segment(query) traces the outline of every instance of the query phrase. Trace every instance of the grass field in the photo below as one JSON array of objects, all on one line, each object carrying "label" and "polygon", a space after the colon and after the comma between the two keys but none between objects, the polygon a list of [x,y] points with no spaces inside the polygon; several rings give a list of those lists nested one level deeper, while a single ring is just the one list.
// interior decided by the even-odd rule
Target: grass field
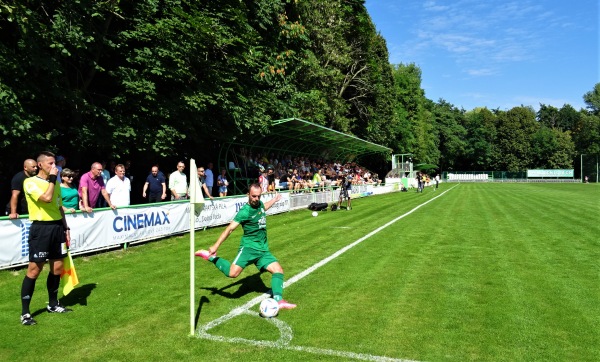
[{"label": "grass field", "polygon": [[[197,314],[199,335],[189,337],[189,238],[185,235],[111,252],[74,259],[82,284],[61,301],[75,311],[65,316],[45,313],[47,269],[38,281],[31,308],[38,325],[29,327],[19,325],[19,292],[25,270],[0,271],[0,361],[30,361],[53,358],[68,361],[341,361],[346,360],[489,361],[600,361],[600,186],[595,184],[443,184],[438,191],[396,193],[354,200],[352,211],[323,212],[314,219],[306,209],[267,218],[271,249],[285,269],[286,280],[293,282],[285,289],[285,298],[299,305],[294,311],[282,311],[277,319],[266,320],[257,316],[257,305],[250,306],[249,313],[230,311],[248,304],[270,288],[270,274],[261,274],[251,265],[236,279],[227,279],[211,264],[199,258],[196,264]],[[240,227],[224,244],[218,254],[230,260],[236,252],[241,234]],[[213,244],[223,227],[196,232],[197,248]],[[333,255],[318,268],[308,268]],[[335,253],[352,244],[344,253]]]}]

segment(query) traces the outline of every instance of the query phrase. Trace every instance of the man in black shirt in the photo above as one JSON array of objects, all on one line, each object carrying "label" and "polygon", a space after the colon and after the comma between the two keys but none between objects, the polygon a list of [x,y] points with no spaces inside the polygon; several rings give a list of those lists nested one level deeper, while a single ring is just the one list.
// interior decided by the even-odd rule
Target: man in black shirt
[{"label": "man in black shirt", "polygon": [[34,176],[37,174],[38,170],[37,162],[31,158],[24,161],[23,170],[14,175],[11,181],[11,188],[12,192],[11,199],[6,207],[6,213],[10,219],[15,219],[22,215],[28,214],[28,209],[23,190],[23,182],[26,178]]}]

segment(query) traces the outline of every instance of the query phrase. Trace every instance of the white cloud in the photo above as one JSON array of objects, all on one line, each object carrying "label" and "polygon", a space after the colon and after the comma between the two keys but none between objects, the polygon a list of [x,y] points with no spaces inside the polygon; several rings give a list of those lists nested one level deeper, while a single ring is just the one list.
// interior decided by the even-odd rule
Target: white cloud
[{"label": "white cloud", "polygon": [[437,5],[435,1],[426,1],[425,3],[424,1],[423,7],[428,11],[436,11],[434,12],[444,11],[450,8],[448,7],[450,6]]},{"label": "white cloud", "polygon": [[481,69],[469,69],[465,72],[468,72],[466,73],[472,76],[489,76],[497,74],[497,71],[492,69],[487,68],[483,68]]}]

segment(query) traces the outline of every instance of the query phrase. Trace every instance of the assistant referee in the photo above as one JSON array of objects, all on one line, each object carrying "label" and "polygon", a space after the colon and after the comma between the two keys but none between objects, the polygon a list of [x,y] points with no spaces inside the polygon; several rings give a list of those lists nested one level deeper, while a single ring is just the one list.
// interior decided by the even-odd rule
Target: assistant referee
[{"label": "assistant referee", "polygon": [[58,300],[58,291],[63,270],[63,260],[67,253],[67,248],[70,241],[70,234],[62,207],[62,201],[60,187],[57,181],[58,169],[55,163],[55,154],[45,151],[38,156],[37,161],[39,171],[37,176],[26,179],[23,184],[24,191],[29,210],[29,216],[31,223],[29,234],[29,262],[27,272],[22,284],[21,293],[22,313],[20,318],[23,325],[35,325],[36,321],[32,317],[30,313],[30,304],[35,287],[36,281],[46,261],[49,261],[50,270],[47,280],[47,286],[49,298],[47,309],[48,313],[66,313],[72,310],[61,306]]}]

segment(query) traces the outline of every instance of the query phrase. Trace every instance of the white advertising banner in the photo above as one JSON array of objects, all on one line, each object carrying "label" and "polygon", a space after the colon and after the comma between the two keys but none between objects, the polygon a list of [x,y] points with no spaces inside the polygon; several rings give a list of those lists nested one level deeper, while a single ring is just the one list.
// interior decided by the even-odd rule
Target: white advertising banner
[{"label": "white advertising banner", "polygon": [[552,177],[554,178],[559,177],[574,178],[574,169],[535,169],[533,170],[527,170],[527,177]]},{"label": "white advertising banner", "polygon": [[[113,210],[100,210],[89,214],[85,213],[66,214],[67,223],[71,229],[71,252],[73,256],[94,250],[102,249],[164,237],[189,231],[189,216],[190,204],[185,202],[124,208]],[[21,219],[11,220],[0,220],[0,233],[2,240],[0,244],[0,269],[18,265],[22,265],[28,262],[28,235],[31,222],[27,219]],[[246,194],[236,197],[214,200],[207,199],[201,213],[196,219],[196,229],[228,224],[234,217],[239,210],[248,200]],[[290,211],[290,197],[289,193],[284,193],[279,201],[269,209],[268,214],[273,214]],[[264,194],[261,199],[265,202],[273,198],[274,194]]]}]

